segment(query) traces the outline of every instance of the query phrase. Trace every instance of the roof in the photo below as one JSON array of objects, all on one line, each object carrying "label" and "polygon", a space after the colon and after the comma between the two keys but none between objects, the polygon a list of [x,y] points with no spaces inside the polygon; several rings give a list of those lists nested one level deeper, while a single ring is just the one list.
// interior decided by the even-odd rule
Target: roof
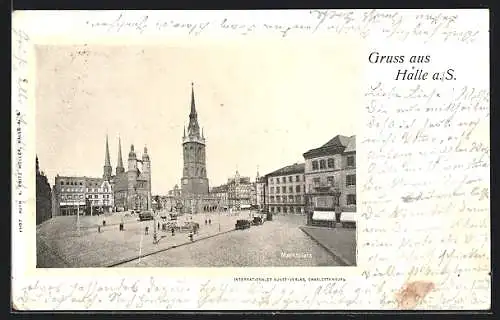
[{"label": "roof", "polygon": [[305,163],[295,163],[295,164],[284,167],[274,171],[266,175],[266,177],[273,176],[279,176],[292,174],[299,173],[304,173],[305,169]]},{"label": "roof", "polygon": [[341,135],[337,135],[320,147],[318,148],[311,149],[303,154],[304,158],[310,158],[324,155],[329,154],[334,154],[346,152],[347,147],[350,145],[355,149],[355,135],[349,137]]},{"label": "roof", "polygon": [[347,146],[344,151],[345,152],[355,152],[356,150],[356,136],[354,135],[350,137],[349,138],[349,142]]}]

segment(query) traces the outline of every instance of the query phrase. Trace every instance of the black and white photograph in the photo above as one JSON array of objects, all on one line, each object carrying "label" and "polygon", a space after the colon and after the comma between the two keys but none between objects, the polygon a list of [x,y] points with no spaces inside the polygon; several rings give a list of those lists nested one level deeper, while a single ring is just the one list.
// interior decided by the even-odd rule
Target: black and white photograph
[{"label": "black and white photograph", "polygon": [[37,268],[120,267],[245,267],[356,266],[356,109],[356,78],[359,72],[347,47],[324,45],[300,46],[296,43],[231,45],[216,43],[197,46],[119,45],[38,46],[36,50],[37,66],[36,104],[36,222]]}]

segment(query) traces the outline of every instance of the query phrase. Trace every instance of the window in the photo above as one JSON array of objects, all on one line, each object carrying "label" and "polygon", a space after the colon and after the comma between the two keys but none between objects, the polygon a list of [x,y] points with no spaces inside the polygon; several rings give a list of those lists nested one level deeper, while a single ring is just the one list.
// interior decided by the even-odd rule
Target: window
[{"label": "window", "polygon": [[300,176],[298,175],[294,178],[296,178],[296,182],[300,182]]},{"label": "window", "polygon": [[354,174],[352,175],[347,175],[346,178],[346,186],[355,186],[356,184],[356,175]]},{"label": "window", "polygon": [[282,177],[282,183],[286,183],[286,177]]},{"label": "window", "polygon": [[293,186],[290,186],[289,189],[289,193],[293,193]]},{"label": "window", "polygon": [[286,186],[282,186],[282,193],[286,193]]},{"label": "window", "polygon": [[300,195],[296,195],[295,198],[296,203],[300,203],[301,201],[301,196]]},{"label": "window", "polygon": [[333,176],[329,176],[328,178],[327,176],[327,182],[329,186],[333,186],[334,184],[334,178]]},{"label": "window", "polygon": [[297,184],[296,189],[296,193],[300,193],[300,189],[301,189],[299,184],[298,186]]},{"label": "window", "polygon": [[293,177],[291,176],[289,176],[288,179],[289,182],[293,182]]},{"label": "window", "polygon": [[314,160],[313,162],[312,160],[312,170],[318,170],[318,161]]},{"label": "window", "polygon": [[274,193],[274,187],[270,187],[270,193]]},{"label": "window", "polygon": [[271,212],[274,212],[274,209],[276,208],[272,207],[271,208]]},{"label": "window", "polygon": [[350,167],[354,167],[355,165],[355,157],[353,156],[348,156],[347,159],[347,166]]},{"label": "window", "polygon": [[326,167],[326,161],[324,160],[320,160],[320,169],[325,169]]},{"label": "window", "polygon": [[352,194],[348,194],[347,197],[347,205],[356,205],[356,195]]},{"label": "window", "polygon": [[279,202],[281,201],[281,197],[279,196],[276,197],[276,202],[280,203]]},{"label": "window", "polygon": [[287,213],[287,207],[283,207],[283,212],[286,213]]},{"label": "window", "polygon": [[274,196],[271,196],[270,198],[270,202],[273,203],[274,203]]},{"label": "window", "polygon": [[60,184],[63,185],[64,185],[64,181],[61,181]]},{"label": "window", "polygon": [[313,181],[314,185],[317,186],[320,184],[320,178],[314,178]]},{"label": "window", "polygon": [[289,195],[288,199],[290,203],[293,203],[294,199],[293,195]]},{"label": "window", "polygon": [[334,168],[334,158],[328,158],[327,162],[328,166],[328,168]]}]

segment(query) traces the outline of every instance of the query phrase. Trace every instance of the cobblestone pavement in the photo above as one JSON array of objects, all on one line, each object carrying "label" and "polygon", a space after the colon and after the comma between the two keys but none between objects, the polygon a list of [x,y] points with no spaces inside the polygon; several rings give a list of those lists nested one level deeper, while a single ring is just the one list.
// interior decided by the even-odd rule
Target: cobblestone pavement
[{"label": "cobblestone pavement", "polygon": [[[76,227],[76,216],[56,217],[37,227],[37,266],[42,268],[61,267],[103,267],[117,263],[121,261],[133,258],[160,250],[190,242],[187,233],[176,233],[174,237],[168,232],[161,231],[157,233],[161,240],[157,244],[153,244],[153,221],[147,221],[141,222],[137,221],[137,216],[126,216],[118,214],[114,216],[86,216],[80,217],[80,231]],[[235,221],[241,217],[248,218],[251,213],[245,212],[238,215],[221,214],[219,219],[219,214],[206,215],[202,214],[194,215],[192,219],[200,224],[200,229],[194,240],[234,229]],[[102,232],[98,234],[97,225],[102,225],[102,219],[106,219],[106,227],[101,227]],[[125,231],[121,232],[118,226],[123,217]],[[205,225],[204,220],[210,218],[213,222],[209,225]],[[149,234],[145,235],[144,228],[149,225]],[[188,217],[181,217],[179,221],[181,225]]]},{"label": "cobblestone pavement", "polygon": [[331,254],[298,228],[306,222],[304,216],[290,216],[275,216],[273,221],[268,221],[259,226],[253,226],[249,229],[231,232],[198,242],[145,257],[119,266],[120,267],[251,267],[318,266],[334,266],[338,264]]},{"label": "cobblestone pavement", "polygon": [[351,266],[356,265],[356,229],[352,228],[341,228],[343,227],[332,228],[316,227],[304,226],[300,228],[318,242],[332,252],[342,260],[343,264]]}]

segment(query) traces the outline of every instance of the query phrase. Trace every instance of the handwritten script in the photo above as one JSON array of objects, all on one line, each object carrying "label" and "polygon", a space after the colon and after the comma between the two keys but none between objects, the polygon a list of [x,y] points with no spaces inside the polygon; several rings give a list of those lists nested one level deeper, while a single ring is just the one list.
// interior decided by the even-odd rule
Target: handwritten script
[{"label": "handwritten script", "polygon": [[[181,279],[164,276],[74,276],[66,279],[57,272],[36,277],[13,276],[13,304],[16,309],[31,310],[179,309],[388,309],[404,308],[449,309],[488,308],[490,303],[490,204],[489,88],[476,79],[489,76],[486,70],[470,76],[458,65],[454,66],[460,79],[447,82],[393,81],[394,68],[374,66],[363,60],[366,67],[360,130],[357,135],[357,264],[356,273],[337,273],[347,281],[295,281],[281,282],[235,281],[231,278],[186,277]],[[287,18],[258,12],[253,15],[220,12],[203,15],[162,14],[141,12],[115,12],[86,14],[82,27],[90,34],[123,35],[175,35],[195,37],[217,35],[255,36],[270,35],[286,38],[301,36],[347,36],[386,48],[385,43],[397,43],[402,49],[410,42],[435,57],[439,54],[462,54],[456,48],[476,48],[487,31],[487,23],[470,22],[470,11],[459,15],[457,11],[310,10],[303,15],[284,14]],[[27,105],[30,80],[27,73],[29,35],[20,28],[13,28],[13,71],[14,185],[13,220],[18,221],[17,236],[23,231],[24,203],[26,196],[25,176],[27,159],[26,152]],[[77,64],[89,54],[83,49],[74,60]],[[87,94],[75,91],[68,94],[67,101],[70,106],[73,94]],[[471,63],[464,57],[463,64]]]},{"label": "handwritten script", "polygon": [[378,37],[403,41],[410,39],[415,39],[423,41],[442,41],[447,42],[454,41],[473,43],[481,30],[460,24],[458,14],[447,14],[443,12],[415,14],[402,11],[366,10],[310,10],[307,15],[302,15],[296,19],[288,19],[282,22],[279,16],[272,16],[272,18],[250,19],[244,16],[237,18],[229,16],[223,16],[215,19],[194,17],[190,19],[184,18],[175,18],[167,19],[151,14],[143,14],[120,12],[113,16],[108,15],[104,18],[87,19],[85,24],[92,29],[108,32],[131,32],[141,34],[149,32],[165,32],[172,31],[194,36],[215,32],[221,32],[244,36],[261,33],[274,33],[283,38],[291,36],[319,34],[326,32],[338,34],[359,36],[363,38]]},{"label": "handwritten script", "polygon": [[[439,309],[445,307],[462,308],[466,305],[488,305],[490,261],[489,256],[489,154],[489,89],[466,82],[459,86],[438,84],[423,81],[412,83],[401,81],[386,82],[375,79],[365,90],[365,129],[360,145],[366,153],[366,163],[360,168],[361,174],[367,178],[360,186],[360,192],[364,195],[359,248],[360,252],[371,252],[365,263],[373,267],[362,272],[367,281],[372,281],[376,292],[380,293],[380,306],[403,307],[425,304],[424,308]],[[408,295],[409,289],[403,294],[397,292],[404,283],[424,280],[423,295],[414,292],[418,297]],[[399,301],[401,297],[406,297],[407,301]]]}]

